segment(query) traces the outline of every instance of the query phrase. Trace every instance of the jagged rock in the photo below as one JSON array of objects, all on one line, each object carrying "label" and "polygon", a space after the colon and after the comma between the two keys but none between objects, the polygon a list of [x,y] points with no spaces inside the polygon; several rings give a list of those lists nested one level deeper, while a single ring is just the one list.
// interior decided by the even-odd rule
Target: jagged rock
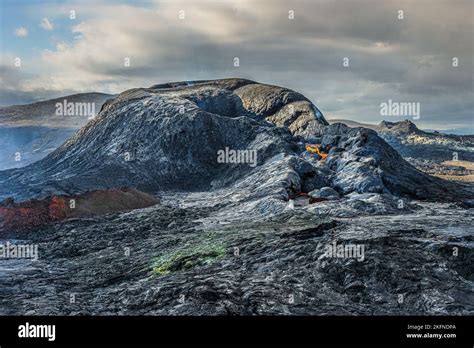
[{"label": "jagged rock", "polygon": [[[21,238],[40,244],[40,256],[37,261],[19,260],[3,260],[0,264],[0,315],[22,315],[34,309],[35,315],[72,315],[80,313],[94,315],[325,315],[474,315],[474,306],[472,301],[473,255],[471,236],[474,217],[469,210],[456,210],[443,205],[430,203],[417,215],[354,216],[349,224],[343,221],[312,220],[309,215],[297,215],[290,211],[271,221],[253,221],[214,226],[202,224],[203,219],[215,217],[215,209],[202,208],[202,197],[184,193],[179,196],[189,204],[199,204],[192,209],[172,208],[161,205],[91,220],[71,221],[26,233]],[[328,245],[335,243],[364,245],[364,260],[324,256]],[[75,293],[76,302],[68,301],[70,293]],[[289,293],[294,295],[295,303],[288,303]],[[239,256],[235,256],[235,247],[239,247]],[[163,200],[167,203],[171,198],[164,195]],[[453,255],[454,248],[459,251],[458,257]],[[334,206],[340,201],[328,202]],[[404,301],[399,303],[400,293]]]},{"label": "jagged rock", "polygon": [[418,160],[428,160],[437,163],[453,160],[454,155],[460,160],[469,161],[474,161],[474,136],[470,135],[455,135],[423,131],[417,128],[415,124],[408,120],[397,122],[389,122],[385,121],[381,122],[377,128],[378,134],[386,141],[402,156],[406,158],[415,158]]},{"label": "jagged rock", "polygon": [[[456,156],[461,161],[474,161],[474,135],[460,135],[448,134],[434,131],[434,132],[420,130],[412,121],[408,120],[393,122],[383,121],[377,125],[360,123],[348,120],[331,120],[330,123],[343,123],[351,127],[362,127],[372,129],[400,154],[403,158],[419,161],[430,161],[436,164],[452,160]],[[425,169],[423,163],[415,163],[417,168]]]},{"label": "jagged rock", "polygon": [[[302,95],[284,88],[260,84],[242,79],[173,83],[129,90],[106,102],[98,116],[55,151],[42,160],[24,168],[0,172],[0,199],[12,196],[18,201],[60,194],[76,194],[92,190],[126,186],[147,192],[162,190],[216,190],[228,188],[242,200],[282,199],[289,194],[309,191],[329,185],[344,194],[352,192],[378,192],[432,200],[460,200],[469,195],[463,187],[453,185],[419,172],[405,161],[373,131],[362,128],[349,128],[342,124],[328,125],[320,111]],[[225,149],[255,151],[257,155],[255,163],[218,163],[217,153]],[[305,150],[304,144],[317,139],[324,146],[330,144],[332,150],[327,160],[321,161]],[[278,201],[270,202],[256,202],[266,210],[280,210]]]},{"label": "jagged rock", "polygon": [[463,201],[472,196],[472,188],[462,186],[427,175],[417,170],[407,162],[374,131],[366,128],[350,128],[341,123],[336,123],[324,128],[322,144],[345,149],[343,151],[329,158],[327,163],[336,173],[332,181],[332,186],[343,193],[358,192],[390,193],[399,196],[404,196],[422,199],[443,201],[448,200]]},{"label": "jagged rock", "polygon": [[[13,236],[40,246],[39,261],[3,260],[0,264],[0,315],[17,315],[31,313],[41,315],[71,314],[116,315],[288,315],[354,315],[361,314],[472,315],[474,311],[472,296],[472,211],[450,203],[472,197],[472,188],[451,184],[420,172],[405,161],[373,131],[336,124],[329,126],[308,100],[295,92],[242,79],[214,81],[177,82],[127,91],[105,103],[98,117],[48,157],[25,168],[0,172],[0,201],[10,196],[20,201],[61,193],[70,196],[89,190],[121,186],[141,188],[159,197],[162,203],[126,212],[114,209],[105,215],[65,220]],[[226,147],[244,150],[256,149],[258,154],[256,165],[216,162],[217,151]],[[289,207],[289,197],[307,197],[303,193],[315,190],[328,193],[340,192],[341,200],[326,200],[300,207]],[[335,243],[364,246],[364,254],[357,258],[327,256],[327,247]],[[327,159],[323,160],[304,149],[307,143],[331,145]],[[7,199],[4,208],[28,205]],[[410,202],[415,197],[439,202]],[[64,301],[72,293],[76,294],[76,302]],[[294,304],[288,301],[289,294],[294,295]]]},{"label": "jagged rock", "polygon": [[339,193],[337,191],[330,187],[323,187],[320,189],[314,190],[309,193],[310,196],[317,198],[323,198],[328,200],[332,200],[339,199],[340,197]]},{"label": "jagged rock", "polygon": [[420,134],[425,133],[420,130],[417,127],[412,121],[408,120],[404,120],[404,121],[397,122],[393,122],[383,121],[378,125],[378,130],[381,132],[385,132],[389,131],[395,134]]}]

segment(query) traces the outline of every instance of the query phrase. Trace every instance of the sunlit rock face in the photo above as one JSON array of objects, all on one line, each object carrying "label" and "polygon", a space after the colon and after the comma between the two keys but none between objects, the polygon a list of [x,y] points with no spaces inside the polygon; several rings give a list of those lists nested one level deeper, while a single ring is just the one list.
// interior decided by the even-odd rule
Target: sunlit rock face
[{"label": "sunlit rock face", "polygon": [[[119,187],[131,187],[148,192],[165,191],[206,191],[233,187],[236,194],[246,192],[246,198],[285,200],[289,195],[331,186],[341,194],[370,192],[442,200],[454,198],[455,188],[442,186],[442,181],[417,171],[400,157],[394,150],[373,131],[362,128],[349,128],[341,124],[329,125],[317,107],[301,94],[285,88],[261,84],[243,79],[226,79],[213,81],[179,82],[129,90],[106,102],[97,116],[55,151],[42,160],[27,167],[0,173],[0,198],[14,197],[18,201],[60,194],[75,194],[90,190]],[[304,148],[307,143],[319,143],[330,149],[326,159],[316,158]],[[220,161],[219,154],[224,151],[227,157]]]},{"label": "sunlit rock face", "polygon": [[[0,172],[0,238],[10,237],[40,246],[40,258],[32,263],[17,259],[0,262],[0,314],[52,315],[56,314],[151,315],[316,315],[431,314],[472,315],[472,229],[474,218],[471,210],[456,204],[472,197],[472,187],[442,181],[416,170],[374,131],[364,128],[350,128],[340,123],[328,125],[319,109],[302,95],[288,89],[237,79],[171,83],[127,91],[106,102],[97,117],[46,158],[23,168]],[[357,257],[328,253],[328,247],[357,246]],[[75,304],[64,300],[64,290],[78,295]]]}]

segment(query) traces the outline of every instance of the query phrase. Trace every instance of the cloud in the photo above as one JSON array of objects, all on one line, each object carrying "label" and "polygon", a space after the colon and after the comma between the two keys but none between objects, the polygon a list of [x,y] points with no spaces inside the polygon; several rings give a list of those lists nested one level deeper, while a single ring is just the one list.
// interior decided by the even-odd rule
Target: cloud
[{"label": "cloud", "polygon": [[54,28],[53,24],[48,20],[49,19],[45,17],[41,19],[40,25],[43,29],[48,31],[52,31]]},{"label": "cloud", "polygon": [[[379,105],[385,100],[418,101],[422,104],[422,122],[446,123],[446,115],[455,112],[450,119],[469,121],[472,105],[468,101],[473,99],[472,76],[473,48],[472,37],[472,1],[459,0],[456,7],[441,1],[433,5],[430,0],[409,1],[397,0],[379,2],[368,0],[336,2],[328,0],[271,1],[199,2],[177,0],[148,3],[146,7],[106,2],[82,2],[52,9],[50,13],[58,15],[72,7],[81,15],[82,21],[71,27],[74,40],[57,43],[56,48],[42,51],[39,75],[24,82],[23,87],[32,90],[46,87],[50,90],[96,91],[115,93],[131,88],[171,81],[220,78],[236,76],[289,87],[306,95],[331,116],[373,122],[380,122]],[[459,57],[459,67],[452,67],[452,57]],[[240,58],[240,68],[233,67],[234,56]],[[397,19],[398,10],[404,10],[405,19]],[[345,56],[351,61],[348,67],[341,65]],[[124,58],[130,58],[130,66],[124,66]],[[294,19],[289,18],[290,9],[294,14]]]},{"label": "cloud", "polygon": [[[0,66],[0,106],[3,106],[28,103],[68,94],[73,94],[74,90],[66,89],[61,91],[55,90],[50,88],[51,84],[37,85],[35,81],[40,81],[47,82],[40,76],[26,71],[21,67],[16,67],[12,64],[1,63]],[[0,61],[3,62],[14,62],[14,56],[10,54],[2,54]],[[26,59],[21,63],[23,64],[28,65],[32,63]]]},{"label": "cloud", "polygon": [[20,27],[15,29],[15,36],[20,37],[24,37],[28,36],[28,32],[27,28],[23,27]]}]

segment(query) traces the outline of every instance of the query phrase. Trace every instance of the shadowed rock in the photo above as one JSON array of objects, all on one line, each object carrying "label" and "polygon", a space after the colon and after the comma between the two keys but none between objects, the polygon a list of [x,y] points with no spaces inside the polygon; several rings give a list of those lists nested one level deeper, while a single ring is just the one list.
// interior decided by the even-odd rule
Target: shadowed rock
[{"label": "shadowed rock", "polygon": [[[295,193],[331,186],[342,194],[370,192],[385,193],[432,200],[462,200],[471,194],[466,189],[423,174],[408,164],[384,141],[373,131],[362,128],[349,128],[341,124],[328,125],[322,113],[303,95],[285,88],[261,84],[241,79],[182,82],[129,90],[106,102],[97,116],[58,149],[42,160],[24,168],[0,172],[0,198],[14,197],[16,201],[62,194],[75,194],[91,190],[126,186],[149,192],[168,190],[212,190],[231,187],[236,192],[246,192],[245,200],[271,198],[283,200]],[[218,163],[217,152],[226,148],[236,150],[257,151],[256,167],[243,163]],[[331,144],[331,151],[326,161],[319,161],[305,150],[305,143]]]}]

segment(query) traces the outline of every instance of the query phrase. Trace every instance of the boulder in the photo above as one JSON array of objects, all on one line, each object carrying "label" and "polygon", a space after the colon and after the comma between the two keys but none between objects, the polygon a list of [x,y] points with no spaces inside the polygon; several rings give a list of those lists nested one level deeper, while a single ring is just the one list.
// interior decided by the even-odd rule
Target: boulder
[{"label": "boulder", "polygon": [[322,187],[322,188],[314,190],[310,192],[309,191],[309,195],[315,198],[323,198],[327,200],[336,200],[340,198],[340,196],[338,192],[332,188],[330,187]]}]

